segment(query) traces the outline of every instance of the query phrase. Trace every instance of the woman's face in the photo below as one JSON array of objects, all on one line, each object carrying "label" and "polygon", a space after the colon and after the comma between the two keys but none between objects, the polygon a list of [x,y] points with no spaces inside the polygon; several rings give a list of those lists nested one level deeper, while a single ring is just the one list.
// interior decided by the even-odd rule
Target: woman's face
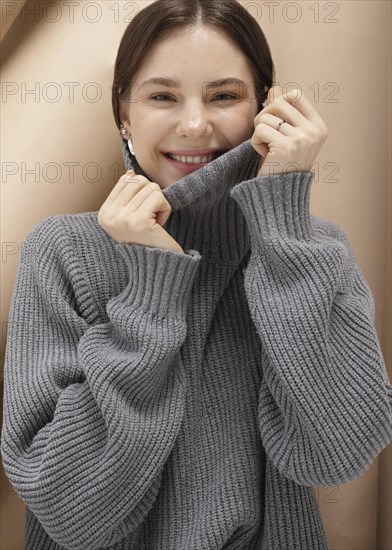
[{"label": "woman's face", "polygon": [[[131,135],[136,158],[149,180],[158,183],[162,190],[187,174],[203,166],[205,161],[210,162],[211,158],[195,158],[207,156],[203,149],[225,152],[235,147],[252,136],[254,129],[253,121],[258,112],[253,76],[245,56],[225,35],[207,25],[178,31],[155,44],[145,58],[133,84],[130,102],[122,104],[120,115],[123,124]],[[182,156],[187,153],[200,162],[196,164],[174,160],[167,158],[167,152]],[[231,83],[211,87],[211,82],[228,77],[241,80],[245,84]],[[168,83],[144,82],[160,76],[179,82],[179,87],[173,87]]]}]

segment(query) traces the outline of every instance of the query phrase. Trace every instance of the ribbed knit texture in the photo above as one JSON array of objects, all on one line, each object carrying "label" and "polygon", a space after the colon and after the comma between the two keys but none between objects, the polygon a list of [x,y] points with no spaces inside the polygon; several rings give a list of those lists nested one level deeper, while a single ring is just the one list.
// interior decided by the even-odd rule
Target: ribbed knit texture
[{"label": "ribbed knit texture", "polygon": [[[98,225],[97,212],[54,216],[41,220],[30,230],[23,244],[10,308],[6,350],[2,461],[8,478],[26,505],[26,550],[328,550],[327,542],[312,485],[340,485],[360,476],[392,439],[392,392],[375,330],[373,297],[344,233],[336,224],[309,214],[309,195],[314,173],[303,172],[257,177],[259,158],[248,140],[194,173],[185,176],[163,191],[173,210],[164,227],[179,243],[186,254],[130,243],[118,244]],[[133,162],[122,141],[126,169]]]}]

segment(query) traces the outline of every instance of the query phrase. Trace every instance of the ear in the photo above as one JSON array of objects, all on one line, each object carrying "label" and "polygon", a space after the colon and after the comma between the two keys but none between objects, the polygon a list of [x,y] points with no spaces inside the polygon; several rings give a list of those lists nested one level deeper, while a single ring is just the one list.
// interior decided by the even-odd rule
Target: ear
[{"label": "ear", "polygon": [[119,115],[121,123],[129,129],[130,129],[129,112],[129,103],[124,101],[120,100],[119,105]]}]

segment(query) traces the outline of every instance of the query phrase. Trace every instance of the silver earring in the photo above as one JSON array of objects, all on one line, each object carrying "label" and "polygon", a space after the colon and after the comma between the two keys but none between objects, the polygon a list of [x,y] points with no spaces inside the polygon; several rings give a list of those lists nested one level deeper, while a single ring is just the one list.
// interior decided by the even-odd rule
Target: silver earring
[{"label": "silver earring", "polygon": [[123,126],[122,124],[121,127],[121,133],[124,135],[126,135],[127,131]]},{"label": "silver earring", "polygon": [[134,152],[132,141],[130,138],[128,141],[128,147],[132,155],[136,154]]}]

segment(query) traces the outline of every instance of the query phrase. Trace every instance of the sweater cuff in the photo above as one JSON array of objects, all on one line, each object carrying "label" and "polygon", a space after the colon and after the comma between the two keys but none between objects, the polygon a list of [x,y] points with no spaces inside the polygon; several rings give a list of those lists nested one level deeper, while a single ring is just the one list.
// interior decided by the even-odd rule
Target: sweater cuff
[{"label": "sweater cuff", "polygon": [[200,253],[195,250],[186,250],[184,254],[167,249],[146,246],[133,243],[120,243],[116,245],[129,266],[130,278],[128,285],[121,294],[121,301],[129,304],[133,309],[140,308],[158,317],[174,317],[185,318],[190,294],[201,257]]},{"label": "sweater cuff", "polygon": [[229,195],[238,203],[247,221],[252,240],[260,244],[264,241],[269,241],[280,238],[292,238],[300,240],[308,240],[314,232],[311,225],[309,207],[310,190],[314,175],[312,171],[301,172],[297,171],[287,173],[255,177],[235,185]]}]

